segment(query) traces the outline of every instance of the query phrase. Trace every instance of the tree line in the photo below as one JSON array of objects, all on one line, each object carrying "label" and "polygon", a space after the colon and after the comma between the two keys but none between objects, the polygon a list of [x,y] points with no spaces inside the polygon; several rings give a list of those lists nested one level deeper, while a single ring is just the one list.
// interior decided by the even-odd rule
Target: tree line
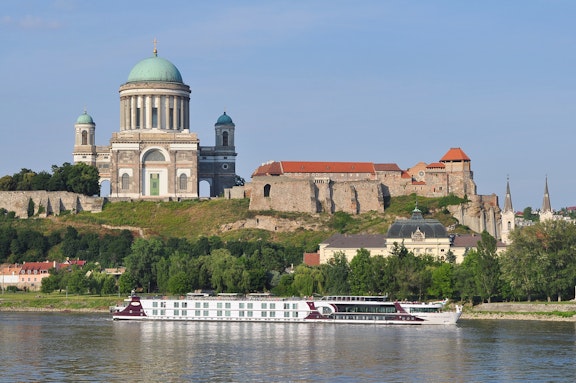
[{"label": "tree line", "polygon": [[36,190],[57,191],[67,191],[91,196],[94,195],[99,195],[99,173],[97,168],[83,163],[79,163],[72,165],[69,163],[65,163],[61,166],[52,165],[51,169],[52,173],[45,171],[36,172],[29,169],[23,168],[19,172],[12,175],[7,175],[0,178],[0,191],[32,191]]},{"label": "tree line", "polygon": [[[63,270],[47,280],[44,290],[65,289],[96,293],[126,293],[134,289],[147,293],[180,294],[200,289],[222,292],[239,292],[271,291],[281,296],[338,295],[386,295],[393,299],[415,299],[419,300],[447,298],[471,302],[498,300],[566,299],[574,296],[574,287],[576,283],[576,225],[566,221],[548,221],[517,229],[511,235],[512,244],[502,253],[497,255],[496,240],[485,231],[476,248],[469,250],[461,264],[441,261],[426,255],[416,255],[397,243],[389,257],[371,256],[367,250],[361,249],[349,263],[344,254],[336,254],[328,263],[318,266],[309,266],[302,264],[304,248],[300,246],[289,246],[266,241],[223,240],[217,236],[199,238],[195,240],[180,238],[167,238],[134,239],[131,232],[124,231],[114,234],[79,233],[73,226],[48,234],[10,224],[12,219],[6,211],[0,211],[0,262],[15,263],[30,261],[81,259],[88,262],[83,270]],[[126,266],[126,272],[117,280],[106,282],[107,277],[100,274],[103,268]]]}]

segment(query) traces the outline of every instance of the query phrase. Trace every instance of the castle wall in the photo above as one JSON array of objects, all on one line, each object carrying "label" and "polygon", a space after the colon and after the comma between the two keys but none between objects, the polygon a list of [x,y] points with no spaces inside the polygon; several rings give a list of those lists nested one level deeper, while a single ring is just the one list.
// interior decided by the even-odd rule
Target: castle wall
[{"label": "castle wall", "polygon": [[[314,183],[310,180],[304,180],[292,179],[284,177],[255,177],[251,184],[250,210],[268,210],[317,213],[316,197],[316,193]],[[269,194],[265,196],[267,189]]]},{"label": "castle wall", "polygon": [[69,211],[73,213],[84,211],[97,212],[101,212],[105,199],[101,197],[91,197],[76,193],[57,191],[59,192],[37,191],[0,191],[0,208],[4,208],[8,211],[14,211],[19,218],[28,218],[28,207],[30,198],[34,203],[34,215],[38,214],[42,217],[49,215],[58,215],[65,211]]}]

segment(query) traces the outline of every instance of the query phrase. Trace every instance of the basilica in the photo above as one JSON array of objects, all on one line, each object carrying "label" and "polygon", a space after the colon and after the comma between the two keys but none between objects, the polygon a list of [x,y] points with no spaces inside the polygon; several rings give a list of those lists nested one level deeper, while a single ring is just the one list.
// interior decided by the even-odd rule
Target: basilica
[{"label": "basilica", "polygon": [[[199,182],[206,181],[210,186],[210,196],[221,196],[225,190],[235,185],[236,179],[235,124],[225,111],[215,122],[215,146],[201,146],[197,133],[190,131],[190,112],[189,103],[191,91],[189,85],[185,84],[177,67],[169,61],[159,56],[155,46],[153,55],[137,63],[131,70],[125,83],[120,86],[120,126],[118,132],[113,133],[108,146],[96,146],[95,141],[96,123],[86,111],[76,119],[73,161],[98,167],[101,185],[109,182],[109,198],[136,199],[147,198],[169,200],[199,198]],[[101,190],[101,194],[107,194],[105,190]]]}]

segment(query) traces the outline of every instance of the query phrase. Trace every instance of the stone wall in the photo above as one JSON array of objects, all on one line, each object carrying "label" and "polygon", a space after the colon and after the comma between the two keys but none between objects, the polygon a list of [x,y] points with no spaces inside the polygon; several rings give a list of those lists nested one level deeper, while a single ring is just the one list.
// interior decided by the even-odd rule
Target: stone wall
[{"label": "stone wall", "polygon": [[[262,176],[254,178],[250,185],[250,210],[265,210],[288,211],[312,213],[318,213],[322,212],[331,213],[338,211],[356,214],[372,211],[384,212],[384,186],[378,181],[365,180],[361,181],[343,181],[337,182],[321,179],[314,180],[306,179],[297,179],[280,176]],[[264,195],[268,189],[268,196]]]},{"label": "stone wall", "polygon": [[101,212],[105,199],[101,197],[92,197],[74,193],[66,192],[26,191],[0,191],[0,208],[15,212],[17,217],[24,218],[28,218],[28,209],[30,198],[34,203],[34,215],[38,214],[41,218],[50,215],[58,215],[65,211],[73,213],[84,211],[97,212]]}]

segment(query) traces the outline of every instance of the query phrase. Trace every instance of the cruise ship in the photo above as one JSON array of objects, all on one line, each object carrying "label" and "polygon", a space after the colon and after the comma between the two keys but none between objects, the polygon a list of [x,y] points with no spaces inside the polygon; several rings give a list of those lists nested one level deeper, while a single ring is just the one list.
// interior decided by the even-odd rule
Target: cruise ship
[{"label": "cruise ship", "polygon": [[462,313],[462,307],[457,304],[453,310],[446,309],[448,301],[431,302],[410,302],[390,301],[381,296],[327,296],[319,298],[284,298],[261,294],[240,295],[236,294],[220,294],[216,296],[205,294],[190,294],[178,298],[130,296],[122,306],[113,307],[112,312],[113,320],[184,321],[225,321],[303,323],[330,323],[392,325],[401,325],[456,324]]}]

